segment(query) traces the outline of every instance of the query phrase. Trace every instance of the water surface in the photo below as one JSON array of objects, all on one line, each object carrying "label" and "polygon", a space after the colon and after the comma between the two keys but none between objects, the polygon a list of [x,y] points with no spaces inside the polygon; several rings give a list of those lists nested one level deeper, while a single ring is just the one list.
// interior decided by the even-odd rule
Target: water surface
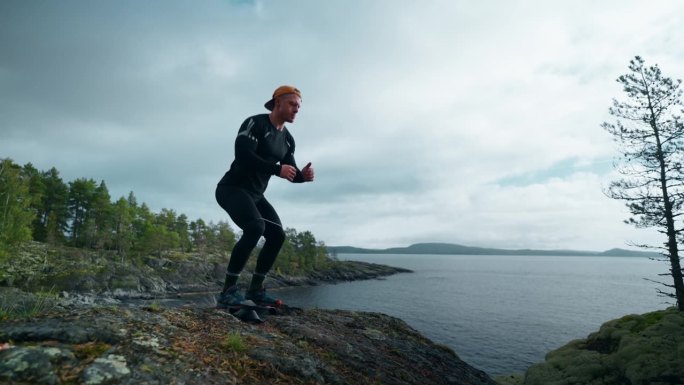
[{"label": "water surface", "polygon": [[657,274],[669,271],[666,263],[643,258],[625,257],[493,256],[344,254],[337,257],[343,260],[359,260],[412,269],[415,273],[397,274],[381,280],[359,281],[340,284],[290,288],[278,291],[278,295],[288,304],[308,308],[332,308],[380,312],[400,318],[435,342],[449,346],[466,362],[493,375],[521,372],[534,363],[542,361],[546,353],[574,339],[581,338],[596,330],[606,321],[633,313],[640,313],[667,308],[666,299],[657,295],[656,288],[665,289],[643,279],[663,280]]}]

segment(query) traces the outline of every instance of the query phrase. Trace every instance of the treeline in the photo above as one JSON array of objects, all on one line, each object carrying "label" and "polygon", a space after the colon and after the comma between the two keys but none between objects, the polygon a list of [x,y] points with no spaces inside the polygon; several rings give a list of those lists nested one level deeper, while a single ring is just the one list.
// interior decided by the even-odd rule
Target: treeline
[{"label": "treeline", "polygon": [[[235,244],[237,236],[227,222],[207,223],[201,219],[190,221],[187,216],[165,208],[158,213],[152,212],[145,203],[138,203],[133,191],[113,202],[104,180],[99,183],[92,179],[81,178],[65,183],[54,167],[47,171],[39,171],[30,163],[23,166],[17,165],[10,159],[0,159],[0,259],[7,257],[14,246],[29,240],[89,249],[115,251],[122,261],[131,256],[154,255],[161,256],[171,251],[228,254]],[[313,269],[328,261],[323,242],[318,242],[310,232],[297,233],[295,229],[286,229],[287,239],[275,267],[285,273],[303,269]]]}]

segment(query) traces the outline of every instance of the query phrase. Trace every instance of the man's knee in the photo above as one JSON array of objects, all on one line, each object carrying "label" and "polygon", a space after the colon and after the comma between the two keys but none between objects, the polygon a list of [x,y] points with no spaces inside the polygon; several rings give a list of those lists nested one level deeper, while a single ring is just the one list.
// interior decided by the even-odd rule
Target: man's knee
[{"label": "man's knee", "polygon": [[264,237],[270,242],[281,244],[284,242],[286,236],[285,233],[281,227],[272,226],[272,227],[268,229],[269,230],[263,233]]},{"label": "man's knee", "polygon": [[265,230],[265,222],[261,219],[255,219],[250,222],[242,228],[243,232],[243,236],[253,237],[257,238],[261,237]]}]

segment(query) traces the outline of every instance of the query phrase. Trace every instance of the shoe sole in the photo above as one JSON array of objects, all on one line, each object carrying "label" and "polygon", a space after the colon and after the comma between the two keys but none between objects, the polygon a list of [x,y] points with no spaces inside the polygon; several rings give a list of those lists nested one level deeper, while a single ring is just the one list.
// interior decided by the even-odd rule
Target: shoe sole
[{"label": "shoe sole", "polygon": [[277,299],[274,303],[268,302],[262,302],[254,299],[246,298],[247,301],[252,301],[255,305],[259,306],[277,308],[283,306],[285,306],[280,299]]},{"label": "shoe sole", "polygon": [[258,312],[263,314],[267,313],[273,315],[278,314],[278,308],[273,306],[267,305],[261,305],[253,302],[250,304],[245,304],[223,305],[217,304],[217,308],[227,310],[232,314],[244,309],[247,310],[254,310]]}]

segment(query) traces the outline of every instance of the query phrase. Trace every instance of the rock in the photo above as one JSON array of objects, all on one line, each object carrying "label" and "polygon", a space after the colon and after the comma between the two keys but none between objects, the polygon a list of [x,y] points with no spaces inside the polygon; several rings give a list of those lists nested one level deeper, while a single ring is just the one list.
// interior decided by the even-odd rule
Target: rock
[{"label": "rock", "polygon": [[110,305],[115,305],[120,304],[119,300],[106,296],[98,295],[91,293],[72,293],[64,291],[60,293],[60,305],[67,307],[92,306],[97,305],[101,306]]},{"label": "rock", "polygon": [[[270,318],[268,322],[273,322],[278,330],[288,336],[288,340],[300,341],[314,351],[324,351],[327,358],[321,360],[324,364],[316,367],[330,370],[343,379],[343,383],[421,384],[495,384],[484,372],[476,370],[460,360],[454,352],[444,346],[436,345],[418,333],[401,320],[383,314],[332,310],[307,310],[300,314]],[[332,380],[321,374],[327,381]]]},{"label": "rock", "polygon": [[625,383],[651,385],[684,384],[684,360],[681,355],[684,350],[684,314],[672,309],[639,315],[630,315],[605,323],[598,332],[591,334],[585,339],[573,341],[558,349],[547,354],[545,362],[530,367],[525,376],[524,385],[568,384],[583,384],[608,385]]},{"label": "rock", "polygon": [[109,282],[108,286],[114,289],[127,290],[131,290],[140,291],[140,279],[138,276],[130,274],[117,274],[112,276]]},{"label": "rock", "polygon": [[524,375],[522,374],[509,374],[511,375],[506,375],[496,376],[494,379],[498,385],[522,385],[524,380]]},{"label": "rock", "polygon": [[92,385],[103,385],[117,383],[131,373],[126,364],[126,360],[123,356],[110,354],[105,357],[97,358],[92,365],[86,368],[83,372],[82,378],[85,384]]},{"label": "rock", "polygon": [[158,277],[142,276],[144,277],[140,277],[140,288],[142,291],[154,293],[164,293],[167,289],[168,284],[164,282],[164,280]]},{"label": "rock", "polygon": [[359,280],[377,279],[395,274],[411,272],[411,270],[365,262],[355,261],[336,261],[326,268],[312,271],[305,276],[291,276],[273,273],[269,274],[268,281],[272,286],[290,286],[317,285],[327,283],[334,283]]},{"label": "rock", "polygon": [[5,341],[12,341],[37,342],[50,340],[73,344],[84,343],[90,341],[100,341],[110,343],[116,343],[121,337],[120,335],[121,331],[116,322],[110,322],[106,319],[96,319],[84,320],[67,313],[63,316],[58,318],[46,318],[23,322],[11,322],[3,325],[0,331],[0,342]]},{"label": "rock", "polygon": [[50,355],[38,348],[17,346],[12,348],[0,351],[0,379],[7,381],[22,383],[42,384],[51,385],[59,383],[59,379],[53,371],[52,365],[50,361]]},{"label": "rock", "polygon": [[[282,355],[282,351],[268,347],[258,347],[250,351],[250,356],[256,360],[261,361],[268,362],[275,366],[278,370],[309,382],[322,383],[340,383],[331,381],[332,380],[340,381],[339,379],[332,376],[323,363],[309,354],[304,353],[293,355]],[[331,378],[326,379],[323,373],[327,374]],[[287,350],[296,350],[293,346]]]},{"label": "rock", "polygon": [[29,321],[0,321],[0,344],[11,339],[14,347],[0,351],[0,381],[54,384],[63,377],[89,384],[243,384],[281,383],[286,384],[409,384],[431,385],[456,384],[491,385],[495,384],[486,374],[461,361],[454,352],[427,339],[400,320],[386,315],[360,312],[283,308],[280,315],[270,315],[265,323],[257,325],[241,322],[228,312],[207,307],[158,308],[95,306],[75,309],[58,309],[47,315],[38,316]]}]

